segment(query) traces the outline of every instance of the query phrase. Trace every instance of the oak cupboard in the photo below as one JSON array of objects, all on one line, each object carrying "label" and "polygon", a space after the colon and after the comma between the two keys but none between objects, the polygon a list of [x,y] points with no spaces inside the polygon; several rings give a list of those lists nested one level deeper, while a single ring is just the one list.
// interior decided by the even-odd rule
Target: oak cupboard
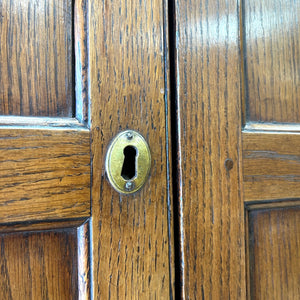
[{"label": "oak cupboard", "polygon": [[[0,0],[0,269],[0,299],[299,299],[300,257],[299,244],[300,168],[299,85],[300,67],[299,24],[300,4],[299,0],[241,0],[237,1],[177,0],[170,1],[144,0],[138,1],[70,0],[60,1]],[[137,130],[149,144],[152,158],[150,176],[141,190],[132,195],[120,195],[110,186],[105,173],[105,156],[111,140],[120,132],[129,129]]]}]

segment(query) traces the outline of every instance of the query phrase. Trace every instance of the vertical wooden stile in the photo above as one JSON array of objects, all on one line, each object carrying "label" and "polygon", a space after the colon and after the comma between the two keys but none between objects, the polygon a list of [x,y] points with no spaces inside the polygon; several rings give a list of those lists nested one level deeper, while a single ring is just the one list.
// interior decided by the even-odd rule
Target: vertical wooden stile
[{"label": "vertical wooden stile", "polygon": [[240,161],[241,137],[240,57],[239,42],[239,9],[237,1],[191,1],[177,0],[175,4],[176,28],[176,49],[174,61],[176,65],[177,135],[177,156],[178,166],[177,170],[179,217],[180,262],[177,266],[180,271],[181,299],[245,299],[244,209],[241,191],[242,186]]},{"label": "vertical wooden stile", "polygon": [[[89,54],[91,117],[93,174],[92,201],[92,257],[93,297],[109,299],[169,299],[171,292],[170,267],[170,200],[167,134],[168,116],[168,80],[166,38],[167,18],[166,1],[89,1]],[[110,141],[116,134],[125,129],[132,129],[141,133],[149,144],[152,158],[152,166],[149,179],[142,190],[131,196],[124,196],[114,191],[106,179],[104,167],[105,154]]]}]

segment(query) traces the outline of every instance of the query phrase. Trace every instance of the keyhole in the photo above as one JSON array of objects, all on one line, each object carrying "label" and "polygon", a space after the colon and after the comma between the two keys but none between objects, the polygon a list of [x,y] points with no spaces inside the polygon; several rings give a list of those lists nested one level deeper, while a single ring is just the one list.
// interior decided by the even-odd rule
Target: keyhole
[{"label": "keyhole", "polygon": [[125,157],[124,158],[123,166],[122,168],[121,175],[125,180],[129,180],[133,179],[136,175],[136,161],[137,151],[135,147],[131,146],[126,146],[123,151]]}]

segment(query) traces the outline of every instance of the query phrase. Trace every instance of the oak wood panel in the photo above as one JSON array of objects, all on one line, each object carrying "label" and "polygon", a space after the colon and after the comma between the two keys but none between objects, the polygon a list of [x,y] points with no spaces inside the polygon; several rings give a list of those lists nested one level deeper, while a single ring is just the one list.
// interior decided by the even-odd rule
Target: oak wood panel
[{"label": "oak wood panel", "polygon": [[299,18],[300,12],[300,2],[297,0],[242,0],[244,8],[244,29],[242,33],[244,36],[244,52],[246,95],[248,119],[258,121],[295,122],[300,122],[300,91],[299,87],[300,73],[300,40],[299,42],[300,28]]},{"label": "oak wood panel", "polygon": [[[170,299],[172,291],[170,280],[169,241],[170,229],[168,225],[170,210],[168,173],[166,125],[168,117],[166,109],[168,98],[166,54],[165,37],[167,10],[165,1],[152,0],[148,1],[120,1],[89,1],[89,56],[91,96],[91,112],[93,175],[92,200],[93,281],[93,294],[95,299]],[[152,159],[152,166],[149,179],[140,192],[130,196],[121,195],[114,191],[106,179],[104,168],[105,154],[110,141],[118,132],[128,128],[139,131],[149,143]]]},{"label": "oak wood panel", "polygon": [[0,280],[0,298],[8,300],[43,299],[76,299],[78,294],[77,275],[77,246],[76,229],[69,229],[60,231],[33,233],[24,233],[4,234],[0,235],[0,249],[1,253],[0,258],[1,275]]},{"label": "oak wood panel", "polygon": [[88,217],[90,213],[90,144],[89,131],[82,127],[68,128],[64,127],[54,128],[32,128],[8,126],[0,127],[0,167],[1,171],[0,186],[0,223],[41,220],[57,220],[61,218],[73,218]]},{"label": "oak wood panel", "polygon": [[267,200],[278,199],[299,198],[300,194],[300,156],[299,152],[300,146],[300,132],[287,132],[283,133],[277,132],[246,132],[243,132],[243,167],[244,189],[244,197],[245,201]]},{"label": "oak wood panel", "polygon": [[180,265],[181,277],[181,299],[244,299],[246,294],[245,281],[244,227],[244,212],[241,191],[240,164],[241,127],[239,40],[239,9],[236,1],[189,1],[179,0],[175,2],[176,26],[176,46],[175,59],[177,74],[175,81],[177,85],[177,131],[178,147],[177,151],[178,169],[179,224],[180,228],[179,236],[181,251]]},{"label": "oak wood panel", "polygon": [[1,42],[0,55],[0,114],[7,115],[38,116],[72,116],[73,82],[73,24],[73,5],[71,0],[61,1],[62,0],[38,1],[24,0],[20,1],[14,0],[0,0],[0,38]]},{"label": "oak wood panel", "polygon": [[251,299],[283,299],[287,300],[292,299],[299,299],[300,295],[300,207],[296,208],[268,209],[249,211],[249,234],[251,287]]}]

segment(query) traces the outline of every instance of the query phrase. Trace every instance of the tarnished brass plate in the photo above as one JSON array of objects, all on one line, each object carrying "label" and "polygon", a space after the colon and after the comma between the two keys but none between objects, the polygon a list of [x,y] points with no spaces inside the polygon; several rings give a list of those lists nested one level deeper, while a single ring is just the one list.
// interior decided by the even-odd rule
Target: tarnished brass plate
[{"label": "tarnished brass plate", "polygon": [[145,140],[138,132],[131,130],[127,130],[118,134],[112,141],[107,152],[105,166],[108,179],[114,189],[120,193],[127,194],[131,194],[137,192],[145,183],[149,175],[151,164],[151,156],[149,146]]}]

